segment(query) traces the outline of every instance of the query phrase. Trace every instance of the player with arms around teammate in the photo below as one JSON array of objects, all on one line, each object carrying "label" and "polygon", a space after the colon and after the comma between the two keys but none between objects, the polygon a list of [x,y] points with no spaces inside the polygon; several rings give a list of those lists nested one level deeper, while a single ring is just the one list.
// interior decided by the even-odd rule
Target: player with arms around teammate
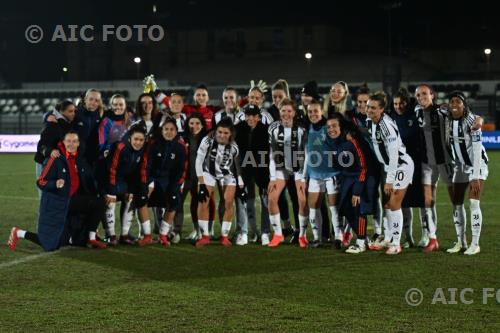
[{"label": "player with arms around teammate", "polygon": [[403,218],[401,205],[407,189],[412,180],[414,168],[413,162],[410,156],[408,155],[400,137],[396,123],[384,112],[387,105],[387,98],[385,92],[376,92],[370,96],[368,103],[367,114],[369,118],[367,122],[367,126],[373,145],[374,150],[378,160],[383,167],[385,175],[384,184],[384,194],[383,203],[386,211],[389,229],[392,239],[385,253],[390,255],[399,254],[402,250],[400,242],[403,224]]}]

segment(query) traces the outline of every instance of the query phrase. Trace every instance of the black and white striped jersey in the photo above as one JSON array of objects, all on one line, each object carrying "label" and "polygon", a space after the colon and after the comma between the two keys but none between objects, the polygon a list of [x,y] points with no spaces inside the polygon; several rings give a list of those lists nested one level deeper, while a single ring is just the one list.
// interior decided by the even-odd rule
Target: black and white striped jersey
[{"label": "black and white striped jersey", "polygon": [[378,123],[374,123],[371,119],[367,119],[367,127],[373,146],[376,155],[379,162],[384,166],[384,170],[387,174],[386,183],[392,183],[395,178],[396,172],[399,166],[403,164],[408,164],[411,158],[406,152],[406,148],[402,142],[396,123],[389,115],[383,113],[381,118]]},{"label": "black and white striped jersey", "polygon": [[203,175],[203,171],[211,174],[214,178],[219,179],[227,175],[231,175],[235,177],[239,176],[239,160],[238,162],[239,150],[237,144],[233,142],[226,145],[222,145],[217,143],[214,137],[210,136],[206,136],[201,141],[197,152],[196,163],[196,173],[198,177]]},{"label": "black and white striped jersey", "polygon": [[479,176],[479,169],[481,165],[481,159],[484,163],[488,164],[488,159],[485,148],[482,144],[482,136],[481,129],[475,130],[472,129],[476,116],[469,112],[468,114],[458,119],[454,119],[450,117],[449,124],[449,144],[452,149],[453,157],[454,161],[473,168],[473,174],[477,173]]},{"label": "black and white striped jersey", "polygon": [[305,145],[307,142],[306,133],[305,129],[294,124],[294,127],[284,127],[280,121],[275,121],[268,127],[270,151],[270,163],[269,167],[271,180],[276,179],[276,170],[286,170],[290,172],[294,172],[303,173],[304,169],[305,149]]},{"label": "black and white striped jersey", "polygon": [[[274,122],[274,119],[270,113],[266,110],[262,108],[260,112],[261,118],[261,122],[266,125],[269,125]],[[245,112],[242,110],[236,114],[236,118],[238,119],[238,122],[244,122],[245,120]]]},{"label": "black and white striped jersey", "polygon": [[422,135],[421,139],[423,146],[423,162],[432,165],[438,165],[452,162],[451,161],[451,153],[446,141],[447,125],[447,110],[441,109],[438,105],[433,105],[429,108],[425,110],[422,106],[418,105],[415,108],[416,117],[420,127],[422,128]]},{"label": "black and white striped jersey", "polygon": [[239,123],[241,121],[240,120],[237,116],[237,111],[235,112],[228,112],[223,109],[215,113],[213,123],[213,127],[223,119],[226,118],[230,118],[233,124],[235,125]]}]

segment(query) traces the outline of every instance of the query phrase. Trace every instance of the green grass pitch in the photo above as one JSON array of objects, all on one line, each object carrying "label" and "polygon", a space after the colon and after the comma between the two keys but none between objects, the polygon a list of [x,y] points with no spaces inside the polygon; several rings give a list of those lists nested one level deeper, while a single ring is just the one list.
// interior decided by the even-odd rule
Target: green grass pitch
[{"label": "green grass pitch", "polygon": [[[10,252],[5,244],[11,227],[15,225],[34,230],[38,207],[37,194],[34,184],[34,163],[31,155],[0,155],[0,302],[0,332],[28,331],[67,332],[95,331],[100,332],[303,332],[500,332],[500,296],[483,298],[483,288],[500,289],[500,176],[500,153],[490,152],[490,175],[482,196],[483,225],[480,254],[476,256],[450,255],[442,251],[425,255],[418,249],[405,250],[401,255],[389,257],[380,252],[367,252],[357,256],[326,248],[305,250],[287,244],[276,249],[263,248],[259,245],[225,248],[215,244],[200,250],[185,242],[165,249],[156,244],[146,248],[120,246],[106,250],[74,248],[48,254],[28,241],[20,241],[15,252]],[[438,191],[438,234],[443,250],[451,246],[455,238],[451,209],[446,191],[441,185]],[[420,288],[424,297],[420,306],[408,306],[404,296],[409,288]],[[442,288],[448,303],[454,303],[448,288],[457,288],[456,300],[458,304],[444,304],[443,298],[433,298],[437,288]],[[459,300],[459,292],[465,288],[472,288],[465,294],[466,305]],[[414,238],[420,240],[419,222],[414,220]],[[186,220],[184,233],[191,231],[191,223]],[[467,235],[470,240],[470,222]]]}]

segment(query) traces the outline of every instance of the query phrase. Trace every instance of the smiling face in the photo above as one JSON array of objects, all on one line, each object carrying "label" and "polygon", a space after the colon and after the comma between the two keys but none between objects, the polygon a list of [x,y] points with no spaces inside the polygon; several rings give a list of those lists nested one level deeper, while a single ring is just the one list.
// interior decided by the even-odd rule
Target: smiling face
[{"label": "smiling face", "polygon": [[116,97],[112,100],[111,104],[113,113],[116,115],[121,115],[125,113],[126,109],[126,102],[124,98],[120,97]]},{"label": "smiling face", "polygon": [[384,108],[381,107],[379,101],[369,99],[367,105],[367,115],[370,119],[376,123],[378,123],[383,112],[384,112]]},{"label": "smiling face", "polygon": [[452,97],[449,102],[449,110],[451,110],[452,117],[455,119],[458,119],[462,117],[464,113],[465,107],[465,106],[463,102],[460,98],[456,97]]},{"label": "smiling face", "polygon": [[194,99],[197,104],[203,107],[205,107],[207,104],[209,99],[208,92],[206,89],[198,88],[200,89],[196,89],[194,95]]},{"label": "smiling face", "polygon": [[406,104],[400,97],[395,97],[393,100],[393,105],[395,112],[401,115],[402,114],[405,112]]},{"label": "smiling face", "polygon": [[429,87],[425,85],[420,85],[422,86],[418,86],[415,92],[415,95],[417,99],[418,104],[425,108],[427,108],[433,104],[433,101],[434,95]]},{"label": "smiling face", "polygon": [[154,106],[153,98],[150,96],[144,96],[140,98],[140,103],[142,107],[143,111],[145,115],[149,115],[152,113]]},{"label": "smiling face", "polygon": [[188,123],[189,128],[191,133],[195,135],[199,134],[203,128],[201,120],[197,118],[191,118]]},{"label": "smiling face", "polygon": [[330,138],[335,139],[339,137],[341,133],[341,130],[340,125],[338,119],[328,119],[326,125],[327,133]]},{"label": "smiling face", "polygon": [[163,138],[167,141],[171,141],[172,140],[176,137],[177,133],[177,129],[176,125],[171,122],[167,122],[163,127],[162,125],[162,134]]},{"label": "smiling face", "polygon": [[236,109],[238,104],[237,103],[237,95],[236,91],[232,90],[225,90],[223,94],[223,99],[224,107],[226,111],[230,111]]},{"label": "smiling face", "polygon": [[85,107],[87,110],[92,112],[96,111],[99,107],[101,103],[101,95],[99,92],[95,91],[89,91],[91,92],[87,93],[84,99],[84,103]]},{"label": "smiling face", "polygon": [[295,112],[294,108],[290,105],[283,105],[280,110],[280,118],[284,126],[291,127],[293,124],[293,120],[295,116]]},{"label": "smiling face", "polygon": [[169,101],[169,105],[170,111],[174,114],[180,114],[184,106],[183,100],[182,96],[176,94],[171,96]]},{"label": "smiling face", "polygon": [[285,91],[280,89],[274,89],[276,90],[272,90],[272,94],[273,104],[278,108],[283,99],[287,97]]},{"label": "smiling face", "polygon": [[339,84],[341,83],[335,83],[331,88],[330,93],[330,97],[331,101],[335,104],[339,103],[345,98],[346,94],[346,90],[343,85]]},{"label": "smiling face", "polygon": [[245,116],[245,120],[247,124],[250,128],[255,128],[260,120],[260,116],[258,115],[252,115],[246,114]]},{"label": "smiling face", "polygon": [[74,120],[76,113],[76,109],[75,105],[71,104],[69,104],[65,109],[60,112],[69,122],[72,122]]},{"label": "smiling face", "polygon": [[230,129],[225,127],[219,126],[216,131],[215,135],[217,143],[224,145],[228,144],[230,141],[231,137],[231,133]]},{"label": "smiling face", "polygon": [[356,102],[357,112],[361,113],[362,114],[366,114],[367,104],[369,97],[369,95],[367,94],[359,94],[357,97]]},{"label": "smiling face", "polygon": [[250,92],[248,97],[249,101],[249,104],[251,104],[259,107],[260,108],[263,102],[263,95],[259,90],[255,89]]},{"label": "smiling face", "polygon": [[321,105],[317,104],[309,104],[307,107],[307,115],[311,123],[315,124],[322,120],[322,114],[323,114]]},{"label": "smiling face", "polygon": [[137,132],[135,132],[130,136],[129,141],[133,149],[137,151],[141,149],[144,145],[145,141],[145,136],[143,133]]},{"label": "smiling face", "polygon": [[79,138],[77,134],[75,133],[67,133],[64,138],[63,143],[66,149],[66,151],[72,154],[74,154],[77,150],[79,146]]}]

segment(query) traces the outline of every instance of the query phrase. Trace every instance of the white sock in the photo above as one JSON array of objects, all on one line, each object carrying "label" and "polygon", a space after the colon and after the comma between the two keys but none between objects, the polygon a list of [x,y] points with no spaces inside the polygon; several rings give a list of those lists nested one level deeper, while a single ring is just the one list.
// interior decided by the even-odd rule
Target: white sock
[{"label": "white sock", "polygon": [[352,231],[352,229],[349,223],[348,224],[346,219],[345,218],[346,225],[345,223],[344,233],[351,233]]},{"label": "white sock", "polygon": [[393,211],[388,211],[388,226],[389,224],[391,229],[392,235],[392,240],[391,244],[396,246],[400,245],[400,242],[403,225],[403,216],[402,211],[400,208],[399,210]]},{"label": "white sock", "polygon": [[425,208],[425,216],[427,224],[428,230],[428,234],[429,238],[433,239],[437,238],[436,237],[437,226],[433,218],[433,209],[431,208]]},{"label": "white sock", "polygon": [[222,224],[221,231],[221,235],[225,237],[227,237],[228,236],[231,229],[231,226],[232,222],[230,221],[223,221]]},{"label": "white sock", "polygon": [[[308,224],[308,219],[303,216],[299,215],[299,226],[300,224],[299,237],[307,236],[306,235]],[[313,223],[315,223],[315,221],[316,209],[314,209],[310,208],[309,213],[309,220],[311,223],[311,228],[314,228]]]},{"label": "white sock", "polygon": [[170,224],[164,220],[162,220],[160,228],[160,235],[167,235],[170,229]]},{"label": "white sock", "polygon": [[323,221],[322,218],[321,209],[317,209],[316,212],[316,224],[318,228],[318,234],[319,232],[318,239],[321,240],[322,238],[322,225]]},{"label": "white sock", "polygon": [[115,210],[116,204],[117,203],[113,202],[107,206],[106,211],[106,231],[109,237],[110,236],[115,236]]},{"label": "white sock", "polygon": [[390,242],[392,237],[392,229],[390,223],[388,223],[388,215],[390,211],[389,209],[384,209],[383,219],[384,233],[384,240]]},{"label": "white sock", "polygon": [[150,220],[147,220],[141,223],[141,224],[144,235],[151,235],[151,229]]},{"label": "white sock", "polygon": [[134,210],[130,210],[130,202],[127,202],[122,216],[121,218],[122,228],[121,235],[123,236],[127,236],[129,232],[132,222],[134,215]]},{"label": "white sock", "polygon": [[282,236],[282,231],[280,218],[280,214],[279,213],[277,214],[268,216],[270,217],[270,223],[276,236]]},{"label": "white sock", "polygon": [[17,229],[17,237],[20,238],[25,238],[26,231],[24,230],[19,229],[18,231]]},{"label": "white sock", "polygon": [[366,240],[364,239],[357,239],[356,241],[356,245],[357,243],[358,247],[362,248],[365,248],[365,244]]},{"label": "white sock", "polygon": [[[309,218],[313,235],[314,240],[319,241],[320,239],[320,229],[321,227],[320,222],[317,217],[317,210],[315,209],[310,209]],[[299,221],[302,220],[306,222],[304,222],[307,226],[307,218],[304,216],[299,215]]]},{"label": "white sock", "polygon": [[453,208],[453,219],[456,231],[458,242],[464,245],[466,244],[465,233],[466,213],[465,208],[463,204],[459,205],[454,205]]},{"label": "white sock", "polygon": [[373,218],[372,220],[374,225],[374,233],[378,235],[381,235],[382,233],[382,225],[380,221],[380,219]]},{"label": "white sock", "polygon": [[209,236],[209,224],[208,220],[203,220],[199,219],[198,222],[200,230],[203,236]]},{"label": "white sock", "polygon": [[472,244],[478,246],[479,244],[479,240],[481,231],[482,223],[482,213],[480,207],[480,201],[475,199],[470,199],[471,220],[472,236]]},{"label": "white sock", "polygon": [[331,215],[331,222],[333,229],[333,231],[335,235],[335,239],[342,239],[342,234],[339,222],[339,219],[337,206],[329,206],[329,208]]},{"label": "white sock", "polygon": [[428,228],[427,224],[425,208],[420,208],[419,210],[419,214],[421,226],[421,232],[422,238],[424,237],[428,237]]},{"label": "white sock", "polygon": [[412,233],[412,229],[413,213],[412,208],[402,208],[403,220],[403,229],[407,241],[411,241],[413,240]]},{"label": "white sock", "polygon": [[89,234],[89,240],[96,240],[96,232],[90,231]]},{"label": "white sock", "polygon": [[378,209],[379,213],[379,218],[373,218],[374,229],[374,233],[378,235],[381,235],[382,233],[382,227],[383,217],[384,211],[382,207],[381,201],[382,200],[378,199],[376,205],[377,205],[376,209]]},{"label": "white sock", "polygon": [[435,202],[432,207],[432,216],[433,222],[436,227],[436,231],[437,229],[438,221],[436,205]]}]

